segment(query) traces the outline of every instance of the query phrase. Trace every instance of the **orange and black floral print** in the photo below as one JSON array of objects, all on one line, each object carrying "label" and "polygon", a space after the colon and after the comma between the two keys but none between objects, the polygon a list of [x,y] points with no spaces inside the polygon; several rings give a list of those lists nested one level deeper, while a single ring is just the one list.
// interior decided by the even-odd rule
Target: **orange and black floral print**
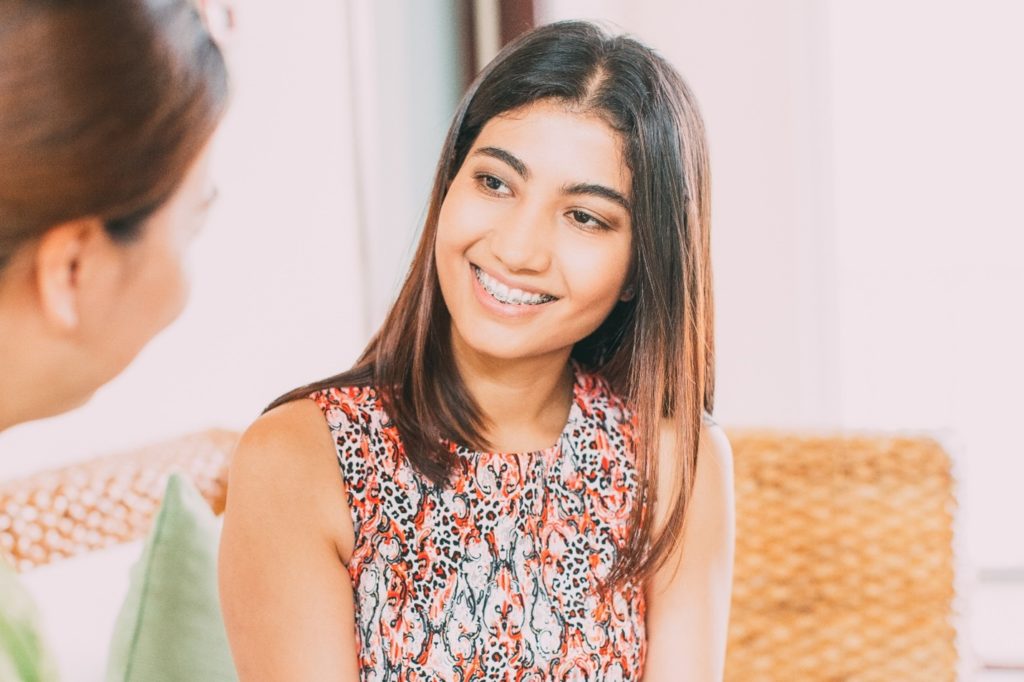
[{"label": "orange and black floral print", "polygon": [[577,367],[573,406],[559,442],[548,449],[526,453],[480,453],[451,444],[452,453],[467,464],[444,488],[438,488],[408,465],[398,434],[373,388],[327,389],[311,396],[323,410],[334,438],[355,528],[355,547],[348,567],[354,588],[361,682],[508,681],[587,680],[609,682],[640,679],[646,649],[644,592],[630,582],[603,598],[599,593],[599,581],[608,575],[625,534],[636,491],[632,416],[602,378]]}]

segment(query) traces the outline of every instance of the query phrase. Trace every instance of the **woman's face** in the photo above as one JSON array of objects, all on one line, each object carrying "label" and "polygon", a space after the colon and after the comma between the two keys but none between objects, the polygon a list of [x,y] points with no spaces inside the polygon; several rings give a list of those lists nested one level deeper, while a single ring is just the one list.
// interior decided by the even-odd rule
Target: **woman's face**
[{"label": "woman's face", "polygon": [[199,156],[174,194],[146,222],[138,239],[128,244],[109,243],[106,267],[95,266],[95,281],[82,291],[80,326],[76,334],[81,342],[80,352],[92,359],[93,371],[83,378],[94,390],[121,372],[153,337],[178,317],[186,304],[190,288],[186,257],[188,248],[205,220],[213,195],[209,177],[208,149]]},{"label": "woman's face", "polygon": [[[91,307],[93,314],[83,318],[84,336],[96,342],[96,356],[108,358],[107,380],[119,373],[141,350],[151,338],[177,318],[185,307],[190,288],[186,257],[188,249],[204,222],[214,194],[209,177],[208,151],[204,151],[193,164],[175,193],[146,222],[138,239],[126,245],[112,244],[114,256],[119,262],[107,271],[105,285],[91,290],[96,298]],[[104,328],[107,332],[104,339],[101,332]]]},{"label": "woman's face", "polygon": [[569,351],[575,343],[596,330],[622,296],[630,266],[632,233],[629,207],[631,175],[624,160],[621,136],[599,117],[574,113],[561,103],[541,101],[491,119],[484,126],[451,185],[441,207],[435,249],[436,264],[442,293],[453,322],[453,333],[471,350],[494,358],[515,359]]}]

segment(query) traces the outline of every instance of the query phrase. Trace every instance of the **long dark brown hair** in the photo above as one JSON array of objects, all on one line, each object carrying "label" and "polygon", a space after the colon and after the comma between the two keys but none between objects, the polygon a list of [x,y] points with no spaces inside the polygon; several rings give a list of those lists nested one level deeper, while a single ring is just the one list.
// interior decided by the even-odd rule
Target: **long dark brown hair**
[{"label": "long dark brown hair", "polygon": [[227,102],[227,73],[223,57],[203,25],[195,6],[187,0],[3,0],[0,4],[0,269],[17,249],[59,223],[78,218],[99,218],[112,238],[129,242],[141,232],[146,219],[173,194],[220,121]]},{"label": "long dark brown hair", "polygon": [[[647,578],[679,543],[695,473],[702,418],[712,412],[714,379],[713,316],[709,246],[709,174],[703,125],[693,95],[676,72],[662,57],[632,38],[608,34],[588,22],[561,22],[532,30],[504,48],[476,79],[461,102],[444,143],[422,236],[400,292],[384,323],[351,370],[281,396],[270,408],[332,386],[375,385],[401,436],[409,463],[440,486],[444,484],[455,464],[442,439],[486,449],[481,412],[465,388],[450,353],[450,317],[441,295],[434,257],[439,211],[450,185],[482,127],[495,116],[541,100],[564,102],[575,111],[597,114],[621,134],[632,176],[631,207],[633,238],[632,300],[620,303],[596,331],[573,347],[572,358],[603,376],[625,398],[636,416],[639,503],[633,507],[632,530],[609,581]],[[671,506],[666,528],[655,536],[651,511],[657,488],[659,435],[664,419],[674,431],[678,462],[674,499],[657,501]]]}]

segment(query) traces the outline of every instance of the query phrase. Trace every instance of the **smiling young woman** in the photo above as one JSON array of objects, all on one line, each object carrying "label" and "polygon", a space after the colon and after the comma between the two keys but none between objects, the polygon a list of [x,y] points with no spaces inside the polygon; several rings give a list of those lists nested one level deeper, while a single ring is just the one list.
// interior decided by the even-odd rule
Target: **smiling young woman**
[{"label": "smiling young woman", "polygon": [[732,487],[729,445],[712,421],[713,367],[707,164],[702,127],[692,96],[670,65],[639,42],[574,21],[535,29],[506,48],[478,77],[459,107],[442,152],[425,229],[396,303],[354,369],[281,397],[247,432],[233,462],[221,555],[221,587],[227,627],[241,679],[547,680],[715,680],[722,674],[732,563]]}]

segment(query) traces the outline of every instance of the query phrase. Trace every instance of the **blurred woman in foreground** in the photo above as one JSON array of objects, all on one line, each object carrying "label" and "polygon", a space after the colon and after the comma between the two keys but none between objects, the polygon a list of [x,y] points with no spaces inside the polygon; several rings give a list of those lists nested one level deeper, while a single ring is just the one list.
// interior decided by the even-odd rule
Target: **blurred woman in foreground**
[{"label": "blurred woman in foreground", "polygon": [[5,0],[0,7],[0,430],[82,405],[98,388],[122,371],[146,343],[180,314],[189,291],[183,261],[187,247],[201,225],[212,195],[207,174],[207,147],[227,104],[227,73],[222,55],[203,25],[197,9],[185,0]]},{"label": "blurred woman in foreground", "polygon": [[[207,148],[227,103],[227,74],[223,57],[204,26],[196,7],[185,0],[4,0],[0,5],[0,431],[19,423],[58,414],[84,403],[98,388],[122,371],[145,344],[182,312],[188,289],[183,260],[212,198],[207,172]],[[36,633],[34,609],[0,557],[0,680],[50,680],[56,677]]]}]

